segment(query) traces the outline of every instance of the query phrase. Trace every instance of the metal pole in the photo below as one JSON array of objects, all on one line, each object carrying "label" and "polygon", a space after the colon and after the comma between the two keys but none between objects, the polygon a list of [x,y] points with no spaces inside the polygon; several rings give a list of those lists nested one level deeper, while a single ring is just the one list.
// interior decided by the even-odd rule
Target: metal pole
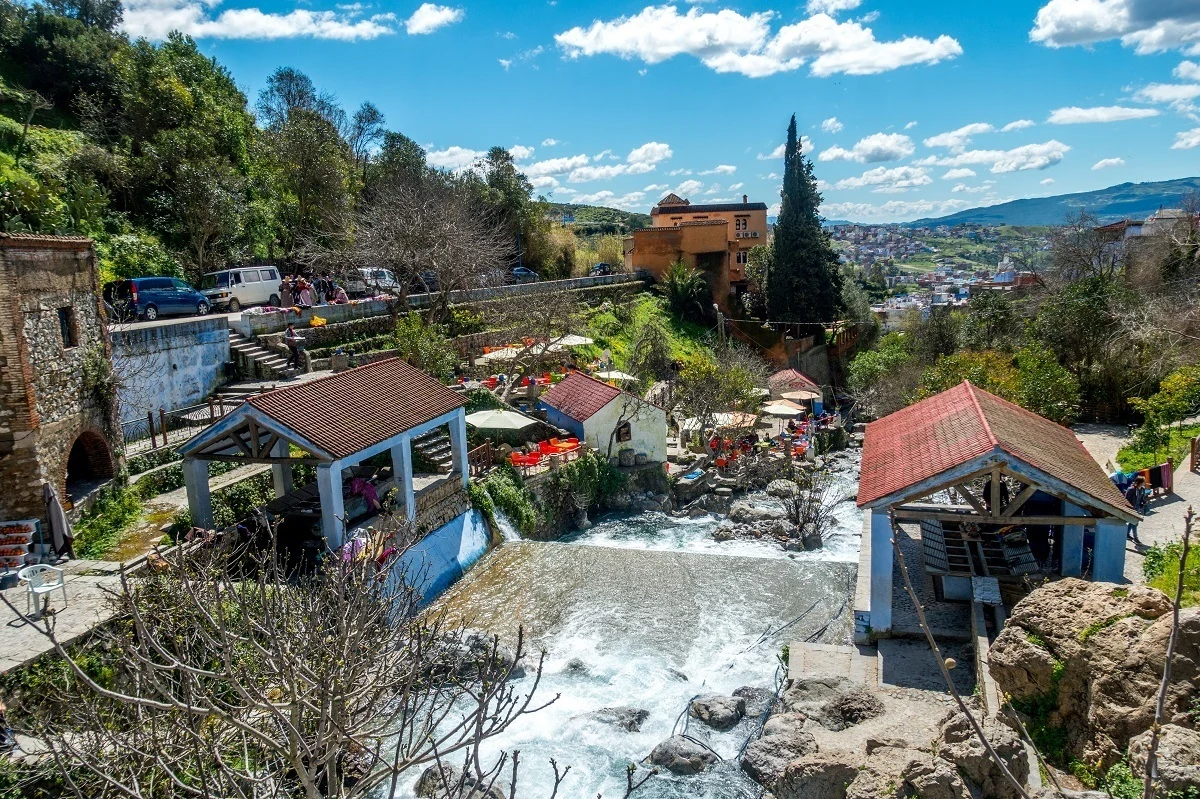
[{"label": "metal pole", "polygon": [[163,442],[164,446],[168,444],[167,437],[167,425],[165,411],[164,409],[160,407],[159,411],[161,423]]},{"label": "metal pole", "polygon": [[148,410],[147,414],[148,420],[148,427],[152,448],[157,448],[157,443],[156,439],[154,417],[152,411]]}]

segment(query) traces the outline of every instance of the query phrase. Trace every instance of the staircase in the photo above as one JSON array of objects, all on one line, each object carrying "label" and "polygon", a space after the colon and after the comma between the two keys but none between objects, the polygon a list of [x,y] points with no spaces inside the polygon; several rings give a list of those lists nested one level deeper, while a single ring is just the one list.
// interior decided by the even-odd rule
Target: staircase
[{"label": "staircase", "polygon": [[[427,462],[435,465],[438,473],[450,473],[452,469],[452,446],[448,431],[442,426],[429,433],[412,440],[412,446],[415,459],[418,455]],[[418,464],[414,464],[414,470],[419,471]]]},{"label": "staircase", "polygon": [[291,377],[299,373],[298,369],[287,367],[287,358],[281,354],[271,351],[233,331],[229,331],[229,337],[231,356],[237,365],[239,372],[249,378],[264,380],[273,380]]}]

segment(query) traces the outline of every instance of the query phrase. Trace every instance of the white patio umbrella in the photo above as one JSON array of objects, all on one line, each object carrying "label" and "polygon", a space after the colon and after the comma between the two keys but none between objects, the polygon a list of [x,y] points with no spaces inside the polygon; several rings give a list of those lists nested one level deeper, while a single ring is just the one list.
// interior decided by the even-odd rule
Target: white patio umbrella
[{"label": "white patio umbrella", "polygon": [[823,394],[820,391],[812,389],[799,389],[782,393],[781,397],[786,400],[802,401],[806,400],[821,399]]},{"label": "white patio umbrella", "polygon": [[617,370],[611,370],[609,371],[601,371],[596,373],[596,377],[602,380],[610,380],[626,382],[636,382],[638,378],[630,374]]},{"label": "white patio umbrella", "polygon": [[500,430],[520,430],[536,423],[536,420],[513,411],[495,409],[479,411],[465,417],[465,422],[479,429]]},{"label": "white patio umbrella", "polygon": [[802,408],[789,401],[781,400],[763,406],[762,411],[765,414],[781,417],[794,417],[799,416],[805,413],[805,409]]},{"label": "white patio umbrella", "polygon": [[566,334],[554,340],[552,343],[567,347],[582,346],[593,344],[594,339],[573,334]]}]

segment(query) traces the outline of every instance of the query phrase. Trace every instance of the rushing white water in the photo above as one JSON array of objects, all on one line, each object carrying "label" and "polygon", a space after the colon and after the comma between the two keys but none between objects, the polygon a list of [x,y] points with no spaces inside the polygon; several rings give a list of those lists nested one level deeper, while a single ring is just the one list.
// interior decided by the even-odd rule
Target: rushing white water
[{"label": "rushing white water", "polygon": [[[537,696],[544,701],[561,695],[550,707],[523,718],[501,736],[486,743],[482,753],[493,761],[504,751],[521,750],[522,769],[517,796],[535,799],[549,796],[553,781],[548,758],[572,769],[559,791],[559,797],[623,796],[627,763],[640,763],[658,743],[687,726],[687,733],[708,743],[723,762],[697,776],[658,775],[637,793],[638,799],[752,799],[762,792],[738,767],[738,753],[759,722],[748,718],[730,731],[716,732],[687,717],[688,702],[699,694],[728,694],[743,686],[776,689],[781,646],[813,636],[825,642],[845,641],[853,624],[849,603],[862,519],[852,502],[843,502],[835,511],[836,528],[818,553],[785,553],[775,542],[744,540],[717,542],[710,538],[719,518],[679,519],[658,513],[603,518],[591,529],[558,542],[512,541],[508,538],[437,603],[436,609],[514,641],[519,626],[548,654]],[[616,706],[636,707],[650,712],[640,731],[633,733],[590,717],[598,709]],[[415,773],[396,795],[411,798]],[[854,491],[852,472],[840,478],[847,494]],[[532,686],[532,675],[517,682],[518,687]]]},{"label": "rushing white water", "polygon": [[515,526],[507,516],[497,507],[494,512],[495,523],[504,541],[509,542],[520,541],[521,537],[519,532]]}]

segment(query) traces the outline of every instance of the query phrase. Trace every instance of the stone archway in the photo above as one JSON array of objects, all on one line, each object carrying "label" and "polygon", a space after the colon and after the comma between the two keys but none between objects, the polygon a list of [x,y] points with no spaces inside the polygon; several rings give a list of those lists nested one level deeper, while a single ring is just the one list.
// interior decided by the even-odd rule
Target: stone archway
[{"label": "stone archway", "polygon": [[97,487],[115,476],[115,465],[111,450],[105,438],[95,429],[85,429],[77,436],[68,453],[65,467],[64,484],[67,495],[77,502]]}]

